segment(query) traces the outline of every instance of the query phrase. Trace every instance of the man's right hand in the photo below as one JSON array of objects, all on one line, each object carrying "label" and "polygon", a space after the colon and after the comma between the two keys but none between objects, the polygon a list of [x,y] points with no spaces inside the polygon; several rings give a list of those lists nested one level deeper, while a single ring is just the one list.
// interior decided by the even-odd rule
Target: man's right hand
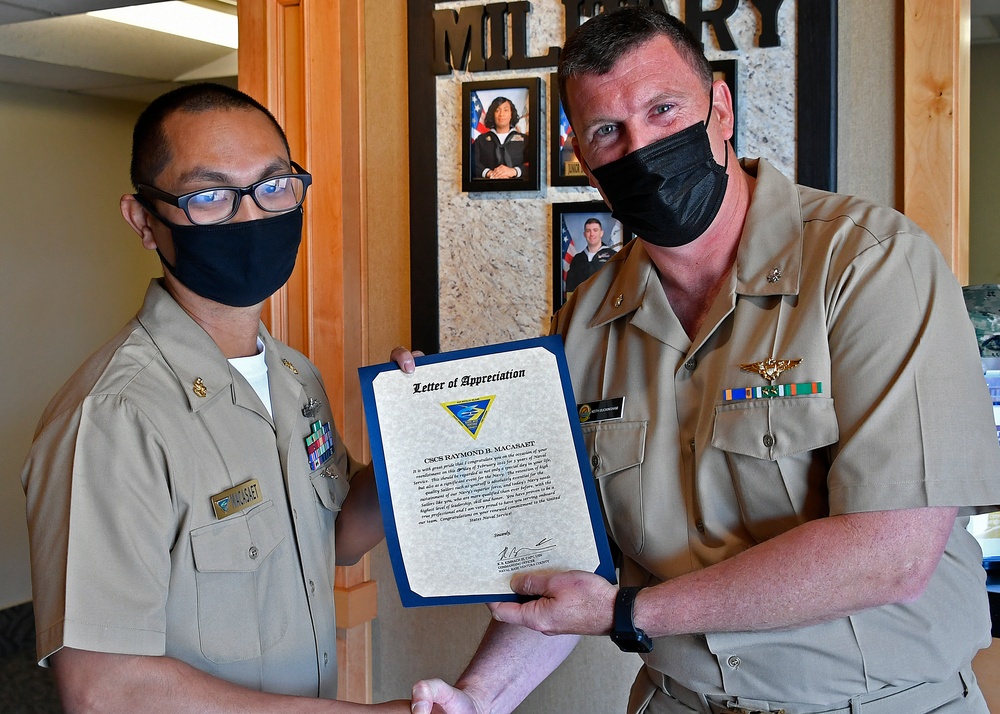
[{"label": "man's right hand", "polygon": [[417,682],[412,689],[411,714],[485,714],[485,709],[480,707],[474,699],[464,691],[451,686],[440,679],[430,679]]}]

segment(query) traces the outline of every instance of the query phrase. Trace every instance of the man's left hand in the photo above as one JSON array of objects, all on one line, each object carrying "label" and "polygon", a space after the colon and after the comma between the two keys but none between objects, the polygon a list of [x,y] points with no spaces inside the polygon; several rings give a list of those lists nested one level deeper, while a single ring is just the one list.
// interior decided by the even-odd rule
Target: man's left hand
[{"label": "man's left hand", "polygon": [[525,595],[537,595],[539,598],[523,603],[490,603],[489,607],[495,620],[527,627],[547,635],[567,634],[590,635],[605,635],[610,633],[613,620],[613,612],[617,588],[599,575],[583,571],[551,572],[549,570],[517,574],[511,579],[511,587],[515,592]]}]

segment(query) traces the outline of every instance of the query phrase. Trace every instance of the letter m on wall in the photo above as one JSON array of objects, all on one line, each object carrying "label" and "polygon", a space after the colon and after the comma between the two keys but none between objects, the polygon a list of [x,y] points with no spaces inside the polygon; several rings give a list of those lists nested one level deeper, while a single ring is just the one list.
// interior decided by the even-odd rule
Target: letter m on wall
[{"label": "letter m on wall", "polygon": [[485,41],[484,6],[468,6],[459,10],[445,9],[434,10],[433,19],[435,36],[433,73],[437,75],[450,73],[453,69],[460,71],[478,72],[485,70]]}]

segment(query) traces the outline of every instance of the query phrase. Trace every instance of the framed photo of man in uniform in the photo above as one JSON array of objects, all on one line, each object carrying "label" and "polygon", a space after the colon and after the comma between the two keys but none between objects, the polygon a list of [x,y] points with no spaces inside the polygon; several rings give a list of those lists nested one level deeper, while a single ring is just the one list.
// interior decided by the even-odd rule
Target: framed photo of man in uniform
[{"label": "framed photo of man in uniform", "polygon": [[589,277],[596,273],[635,235],[619,221],[612,217],[611,211],[603,201],[552,203],[553,277],[553,311],[562,306],[570,293]]},{"label": "framed photo of man in uniform", "polygon": [[551,186],[588,186],[589,182],[581,163],[576,156],[572,146],[573,132],[563,107],[559,94],[557,74],[553,73],[550,78],[550,113],[551,121],[550,150]]},{"label": "framed photo of man in uniform", "polygon": [[462,183],[464,192],[491,191],[537,191],[539,186],[538,110],[540,93],[540,81],[537,77],[505,80],[462,83],[463,129],[462,164]]}]

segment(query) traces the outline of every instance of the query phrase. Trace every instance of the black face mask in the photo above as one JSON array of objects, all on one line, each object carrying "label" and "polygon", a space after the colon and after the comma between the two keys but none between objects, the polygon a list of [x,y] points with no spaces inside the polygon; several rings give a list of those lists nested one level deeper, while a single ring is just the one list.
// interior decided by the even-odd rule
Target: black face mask
[{"label": "black face mask", "polygon": [[157,215],[158,219],[171,229],[175,253],[174,265],[170,265],[160,252],[160,259],[173,276],[186,287],[203,298],[234,307],[246,307],[262,302],[285,284],[293,271],[302,234],[303,210],[299,208],[271,218],[234,223],[225,223],[206,226],[174,224]]},{"label": "black face mask", "polygon": [[712,108],[710,104],[709,116],[704,123],[699,122],[679,132],[633,152],[613,162],[591,170],[612,207],[612,215],[646,241],[661,247],[678,247],[690,243],[705,232],[720,210],[728,181],[726,166],[720,166],[714,159],[707,131]]}]

